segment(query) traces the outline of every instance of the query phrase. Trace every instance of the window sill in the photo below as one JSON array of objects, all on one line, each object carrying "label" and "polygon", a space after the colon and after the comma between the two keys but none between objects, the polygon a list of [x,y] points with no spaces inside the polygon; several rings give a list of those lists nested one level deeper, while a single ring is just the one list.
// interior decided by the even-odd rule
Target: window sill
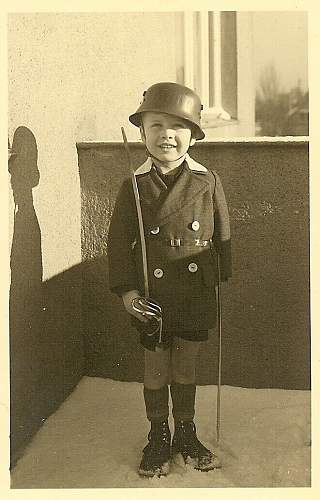
[{"label": "window sill", "polygon": [[218,128],[228,126],[234,126],[239,124],[239,120],[233,118],[226,120],[227,119],[218,118],[212,115],[213,116],[207,115],[203,115],[201,121],[201,125],[203,129],[216,128]]}]

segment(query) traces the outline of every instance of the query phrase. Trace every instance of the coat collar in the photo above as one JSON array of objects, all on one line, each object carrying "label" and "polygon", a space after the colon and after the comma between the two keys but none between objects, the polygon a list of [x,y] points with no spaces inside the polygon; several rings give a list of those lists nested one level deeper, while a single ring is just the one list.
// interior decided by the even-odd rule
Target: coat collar
[{"label": "coat collar", "polygon": [[[141,200],[148,208],[145,213],[145,218],[146,226],[153,225],[162,225],[173,215],[185,207],[194,203],[195,199],[210,188],[210,182],[206,175],[195,175],[199,173],[205,174],[209,171],[205,167],[195,161],[187,155],[186,160],[187,165],[179,176],[173,187],[168,192],[166,187],[152,167],[152,161],[149,157],[147,161],[136,170],[135,175],[139,178],[139,189]],[[151,171],[151,175],[142,175],[150,173]]]},{"label": "coat collar", "polygon": [[[185,160],[187,163],[190,170],[195,171],[201,173],[207,173],[208,171],[206,167],[197,162],[193,159],[187,154],[186,155]],[[153,164],[152,161],[151,157],[148,157],[146,161],[134,172],[136,176],[144,174],[150,172]]]}]

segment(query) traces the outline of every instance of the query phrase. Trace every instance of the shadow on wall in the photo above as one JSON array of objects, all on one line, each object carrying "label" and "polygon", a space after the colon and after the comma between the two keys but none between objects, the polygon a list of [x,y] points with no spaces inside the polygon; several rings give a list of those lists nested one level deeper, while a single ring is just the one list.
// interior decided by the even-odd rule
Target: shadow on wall
[{"label": "shadow on wall", "polygon": [[107,258],[103,256],[97,257],[82,263],[82,309],[86,367],[85,374],[91,376],[104,377],[122,381],[143,381],[143,371],[144,363],[142,346],[140,346],[138,333],[131,325],[130,319],[123,307],[122,300],[110,293],[109,288]]},{"label": "shadow on wall", "polygon": [[[86,360],[85,374],[91,376],[106,377],[118,380],[143,382],[143,350],[138,341],[138,334],[131,325],[129,317],[124,310],[121,300],[109,291],[107,252],[109,223],[115,200],[116,195],[123,179],[127,174],[127,167],[123,145],[119,143],[112,143],[111,148],[91,148],[79,151],[79,169],[81,188],[81,218],[82,284],[82,307],[83,329]],[[133,151],[133,162],[139,161],[141,157],[141,151]]]},{"label": "shadow on wall", "polygon": [[[80,317],[80,273],[70,270],[43,283],[41,232],[33,202],[33,188],[38,186],[40,178],[37,161],[38,155],[36,140],[32,132],[26,127],[17,127],[14,135],[8,169],[11,176],[11,184],[14,200],[14,223],[10,262],[11,272],[11,279],[9,305],[10,331],[10,428],[11,462],[12,466],[19,457],[24,447],[43,422],[59,405],[71,391],[81,377],[83,356]],[[78,280],[77,287],[74,280]]]}]

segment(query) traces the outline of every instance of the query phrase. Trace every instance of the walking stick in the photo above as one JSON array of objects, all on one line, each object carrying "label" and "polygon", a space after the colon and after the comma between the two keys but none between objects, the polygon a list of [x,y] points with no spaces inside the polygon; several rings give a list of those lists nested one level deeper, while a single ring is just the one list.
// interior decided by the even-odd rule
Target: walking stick
[{"label": "walking stick", "polygon": [[142,212],[138,186],[131,158],[130,150],[124,128],[122,126],[121,129],[131,175],[131,178],[137,213],[141,248],[144,283],[144,297],[138,297],[132,300],[132,308],[151,320],[155,320],[149,322],[152,328],[150,333],[145,334],[152,339],[152,350],[162,349],[162,311],[161,307],[157,302],[150,298],[149,293],[148,266],[146,245]]},{"label": "walking stick", "polygon": [[132,183],[136,206],[139,228],[140,239],[141,243],[142,259],[143,269],[144,283],[144,287],[145,297],[148,298],[149,296],[148,267],[147,261],[146,244],[144,234],[144,227],[139,194],[137,183],[132,164],[131,157],[126,135],[123,127],[121,127],[121,130],[130,170]]},{"label": "walking stick", "polygon": [[222,316],[221,293],[221,279],[220,256],[218,252],[217,253],[218,280],[217,295],[217,299],[218,321],[218,375],[217,396],[216,409],[217,407],[216,422],[216,435],[217,443],[219,443],[220,437],[220,431],[221,409],[221,385],[222,351]]}]

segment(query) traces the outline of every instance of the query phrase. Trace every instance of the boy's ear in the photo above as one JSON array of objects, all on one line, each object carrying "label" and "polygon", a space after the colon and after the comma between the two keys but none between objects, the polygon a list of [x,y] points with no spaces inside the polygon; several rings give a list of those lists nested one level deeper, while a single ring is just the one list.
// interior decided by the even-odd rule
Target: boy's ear
[{"label": "boy's ear", "polygon": [[139,127],[140,131],[141,139],[144,144],[146,141],[144,129],[142,125]]},{"label": "boy's ear", "polygon": [[191,136],[190,143],[190,148],[192,146],[196,143],[196,139],[192,137]]}]

